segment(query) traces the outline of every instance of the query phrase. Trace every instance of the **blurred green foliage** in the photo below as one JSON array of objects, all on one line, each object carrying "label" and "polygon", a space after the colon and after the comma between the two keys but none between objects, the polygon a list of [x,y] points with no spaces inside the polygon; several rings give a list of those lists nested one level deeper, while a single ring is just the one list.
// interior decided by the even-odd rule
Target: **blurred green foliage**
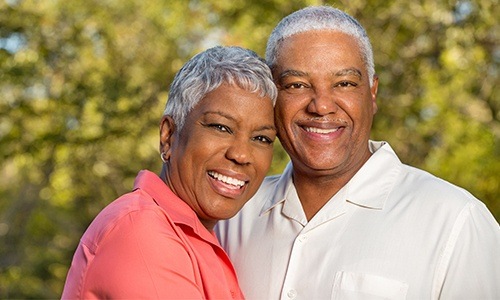
[{"label": "blurred green foliage", "polygon": [[[169,85],[176,71],[194,54],[216,44],[245,46],[264,56],[266,40],[273,27],[286,14],[310,4],[331,4],[352,14],[366,27],[373,43],[377,72],[380,78],[378,101],[379,109],[374,125],[373,138],[390,142],[403,161],[431,172],[467,189],[485,202],[499,221],[500,217],[500,172],[499,77],[500,49],[499,6],[495,0],[457,1],[430,0],[404,1],[352,0],[348,1],[226,0],[155,1],[139,0],[74,0],[70,1],[2,0],[0,4],[0,247],[0,298],[59,298],[74,250],[80,237],[95,215],[108,203],[131,188],[136,172],[146,168],[158,173],[161,163],[158,152],[158,124],[166,99]],[[289,159],[277,143],[271,174],[279,173]]]}]

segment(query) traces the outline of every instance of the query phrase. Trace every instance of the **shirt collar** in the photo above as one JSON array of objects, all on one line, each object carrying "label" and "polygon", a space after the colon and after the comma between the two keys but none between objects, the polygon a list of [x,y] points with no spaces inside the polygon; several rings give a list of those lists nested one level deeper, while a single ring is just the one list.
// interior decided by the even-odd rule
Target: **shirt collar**
[{"label": "shirt collar", "polygon": [[[369,141],[369,146],[370,150],[373,154],[369,159],[348,183],[335,195],[332,198],[341,196],[346,198],[344,200],[357,206],[373,209],[383,209],[386,200],[396,181],[402,170],[402,164],[393,150],[387,142],[381,142]],[[271,192],[270,201],[266,201],[261,211],[261,215],[272,209],[281,203],[285,202],[283,210],[288,210],[286,207],[290,208],[290,211],[302,211],[302,208],[295,207],[300,201],[290,201],[296,194],[292,178],[293,165],[290,161]]]},{"label": "shirt collar", "polygon": [[201,223],[195,212],[166,185],[163,180],[154,173],[147,170],[141,170],[137,176],[134,183],[134,189],[141,189],[151,196],[160,207],[167,212],[172,221],[177,224],[182,224],[191,227],[196,234],[205,239],[211,241],[213,240],[213,236]]},{"label": "shirt collar", "polygon": [[373,154],[369,159],[348,183],[346,186],[346,195],[347,201],[362,207],[377,209],[383,209],[385,203],[396,181],[402,170],[402,163],[388,143],[384,142],[379,142],[369,141],[369,147]]},{"label": "shirt collar", "polygon": [[271,193],[270,201],[265,201],[264,205],[262,208],[260,215],[261,215],[272,209],[277,205],[285,201],[290,191],[291,190],[295,190],[292,179],[293,164],[289,162],[282,173],[273,189],[269,192]]}]

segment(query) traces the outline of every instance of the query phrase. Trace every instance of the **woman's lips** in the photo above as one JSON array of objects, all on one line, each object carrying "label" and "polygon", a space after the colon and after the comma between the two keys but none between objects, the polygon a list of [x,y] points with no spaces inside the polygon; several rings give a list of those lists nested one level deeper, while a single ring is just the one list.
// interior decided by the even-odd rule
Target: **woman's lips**
[{"label": "woman's lips", "polygon": [[219,173],[215,171],[209,171],[208,174],[210,181],[211,185],[215,192],[225,197],[232,198],[236,198],[242,195],[248,182],[237,178]]},{"label": "woman's lips", "polygon": [[244,187],[245,182],[243,181],[229,176],[223,175],[214,171],[210,171],[209,170],[208,175],[213,178],[229,185],[236,186],[234,187],[241,188],[243,185]]}]

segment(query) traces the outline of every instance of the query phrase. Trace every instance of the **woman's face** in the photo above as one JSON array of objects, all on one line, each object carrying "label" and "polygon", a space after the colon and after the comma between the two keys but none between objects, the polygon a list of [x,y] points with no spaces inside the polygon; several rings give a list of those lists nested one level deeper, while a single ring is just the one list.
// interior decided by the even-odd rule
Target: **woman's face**
[{"label": "woman's face", "polygon": [[211,230],[218,220],[233,217],[257,190],[270,167],[273,151],[273,142],[276,137],[272,102],[270,98],[246,91],[236,86],[224,84],[215,90],[207,94],[193,109],[188,115],[184,126],[181,131],[173,130],[173,120],[169,117],[163,117],[161,124],[161,150],[166,153],[166,181],[170,188],[194,210],[205,227]]}]

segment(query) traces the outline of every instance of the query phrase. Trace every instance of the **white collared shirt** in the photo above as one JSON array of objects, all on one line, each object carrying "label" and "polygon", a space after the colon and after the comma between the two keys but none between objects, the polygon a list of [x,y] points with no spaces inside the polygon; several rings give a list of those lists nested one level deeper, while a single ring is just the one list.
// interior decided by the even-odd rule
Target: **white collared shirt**
[{"label": "white collared shirt", "polygon": [[421,170],[402,164],[388,143],[370,142],[373,155],[353,178],[308,222],[291,179],[293,165],[289,164],[281,176],[267,177],[258,192],[234,218],[220,222],[215,230],[235,266],[243,292],[248,299],[500,299],[500,227],[483,203],[464,190]]}]

